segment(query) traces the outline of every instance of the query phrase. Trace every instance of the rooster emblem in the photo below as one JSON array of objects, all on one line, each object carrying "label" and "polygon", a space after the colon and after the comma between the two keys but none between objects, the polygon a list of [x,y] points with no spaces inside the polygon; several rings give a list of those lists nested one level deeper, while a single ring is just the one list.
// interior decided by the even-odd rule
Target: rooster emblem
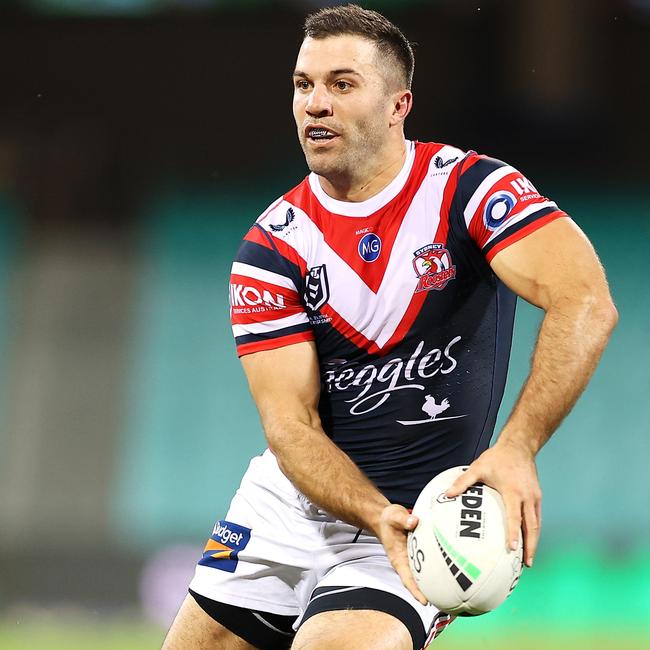
[{"label": "rooster emblem", "polygon": [[456,277],[456,267],[452,262],[450,253],[441,243],[433,243],[425,246],[414,252],[413,264],[415,272],[419,279],[415,292],[444,289],[448,282]]},{"label": "rooster emblem", "polygon": [[420,420],[396,420],[399,424],[407,426],[422,425],[427,425],[433,421],[438,422],[446,420],[452,420],[467,417],[468,414],[451,415],[447,415],[443,417],[437,417],[452,406],[447,398],[442,399],[439,405],[432,395],[426,394],[425,401],[421,409],[430,417]]},{"label": "rooster emblem", "polygon": [[426,398],[422,409],[428,416],[429,414],[431,420],[434,420],[437,416],[445,411],[450,408],[450,404],[447,398],[443,399],[440,404],[436,404],[435,398],[430,395],[426,395]]}]

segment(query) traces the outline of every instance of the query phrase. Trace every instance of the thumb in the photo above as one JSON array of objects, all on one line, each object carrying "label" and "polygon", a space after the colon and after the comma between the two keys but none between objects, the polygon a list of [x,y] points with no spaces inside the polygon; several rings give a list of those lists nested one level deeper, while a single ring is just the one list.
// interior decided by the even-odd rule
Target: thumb
[{"label": "thumb", "polygon": [[417,516],[412,514],[409,514],[403,526],[404,529],[409,530],[414,530],[417,526],[419,522],[419,520]]},{"label": "thumb", "polygon": [[419,520],[418,517],[412,514],[405,508],[396,504],[393,504],[387,508],[384,514],[386,520],[394,529],[411,530],[417,526]]}]

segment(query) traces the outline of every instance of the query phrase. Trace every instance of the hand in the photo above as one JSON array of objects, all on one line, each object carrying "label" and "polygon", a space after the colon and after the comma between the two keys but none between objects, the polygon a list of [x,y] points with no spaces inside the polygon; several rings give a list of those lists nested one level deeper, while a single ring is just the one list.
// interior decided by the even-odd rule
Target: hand
[{"label": "hand", "polygon": [[418,601],[424,605],[428,604],[428,600],[419,589],[410,569],[407,553],[407,532],[412,530],[417,526],[418,518],[410,514],[406,508],[397,504],[392,504],[385,507],[382,511],[376,533],[383,546],[392,565],[408,590]]},{"label": "hand", "polygon": [[509,442],[497,441],[495,445],[483,452],[453,484],[447,492],[448,497],[458,496],[475,483],[482,482],[497,490],[503,498],[506,510],[509,545],[513,551],[518,547],[519,531],[523,529],[524,553],[524,562],[528,567],[532,567],[541,529],[541,491],[538,480],[533,453],[524,446]]}]

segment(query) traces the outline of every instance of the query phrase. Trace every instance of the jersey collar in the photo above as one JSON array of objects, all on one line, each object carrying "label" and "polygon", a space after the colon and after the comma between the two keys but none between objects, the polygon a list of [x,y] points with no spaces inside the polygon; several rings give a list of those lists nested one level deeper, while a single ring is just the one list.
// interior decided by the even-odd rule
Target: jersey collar
[{"label": "jersey collar", "polygon": [[354,217],[366,217],[376,212],[390,202],[403,188],[408,178],[412,168],[415,156],[415,144],[411,141],[406,139],[407,154],[403,167],[393,180],[380,192],[364,201],[358,202],[352,202],[336,200],[325,193],[321,186],[318,175],[312,172],[308,177],[310,188],[321,205],[330,212],[339,215]]}]

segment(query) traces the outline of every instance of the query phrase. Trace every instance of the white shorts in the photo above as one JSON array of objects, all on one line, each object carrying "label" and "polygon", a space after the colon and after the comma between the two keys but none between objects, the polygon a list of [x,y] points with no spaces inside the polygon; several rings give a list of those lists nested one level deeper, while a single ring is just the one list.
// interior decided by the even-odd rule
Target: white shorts
[{"label": "white shorts", "polygon": [[[191,590],[211,600],[247,609],[295,617],[294,630],[312,614],[319,598],[344,593],[351,598],[357,589],[360,597],[369,590],[394,595],[385,597],[399,604],[398,610],[414,639],[414,647],[422,647],[452,619],[431,605],[422,606],[408,591],[391,565],[380,542],[375,536],[333,517],[310,502],[282,473],[273,454],[268,450],[252,460],[232,501],[226,517],[215,525],[190,586]],[[371,604],[353,609],[382,609]]]}]

